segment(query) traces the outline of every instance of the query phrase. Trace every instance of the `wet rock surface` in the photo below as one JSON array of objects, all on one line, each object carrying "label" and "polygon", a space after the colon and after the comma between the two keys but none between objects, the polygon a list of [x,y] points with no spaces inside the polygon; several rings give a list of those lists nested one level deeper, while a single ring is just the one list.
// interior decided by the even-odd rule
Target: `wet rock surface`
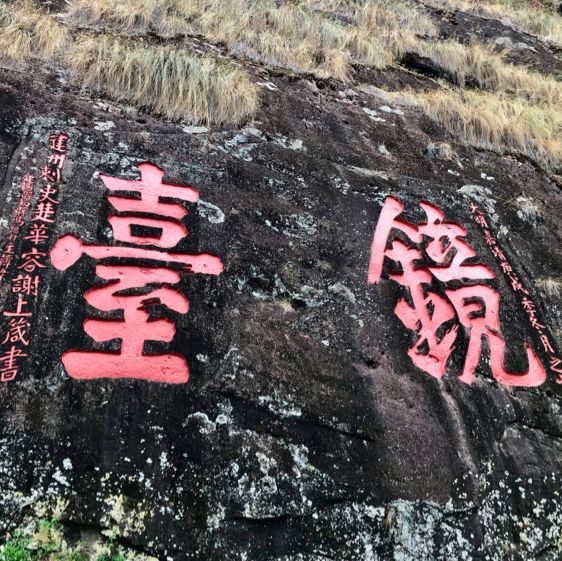
[{"label": "wet rock surface", "polygon": [[[191,372],[188,384],[173,385],[131,380],[73,381],[64,370],[60,357],[65,350],[93,348],[81,325],[92,312],[82,295],[96,283],[93,259],[83,258],[68,271],[45,268],[26,359],[16,381],[0,385],[0,528],[6,534],[41,509],[47,513],[64,502],[61,523],[77,535],[113,530],[117,540],[139,553],[165,560],[267,560],[290,561],[346,560],[556,560],[561,556],[562,514],[560,478],[562,443],[561,390],[552,371],[541,388],[506,388],[492,378],[486,347],[473,384],[465,385],[454,376],[463,368],[466,333],[441,381],[414,367],[406,351],[414,340],[392,311],[403,290],[387,278],[377,285],[367,285],[371,241],[384,200],[391,194],[404,202],[404,217],[415,224],[424,220],[419,204],[424,199],[444,209],[447,219],[463,225],[478,256],[497,276],[490,284],[501,293],[500,319],[510,369],[526,369],[523,341],[540,344],[469,210],[471,200],[484,208],[496,236],[559,346],[562,327],[561,297],[541,295],[537,280],[562,276],[562,196],[557,178],[523,159],[457,145],[416,109],[391,103],[370,86],[353,89],[280,76],[255,76],[262,85],[262,108],[254,121],[236,130],[170,124],[128,108],[82,95],[59,75],[47,73],[30,85],[24,73],[1,71],[0,160],[3,171],[1,226],[7,232],[23,174],[39,175],[50,131],[66,131],[69,148],[50,245],[63,234],[74,234],[88,243],[114,244],[107,217],[111,209],[99,173],[126,179],[138,178],[138,164],[149,161],[164,169],[169,182],[196,186],[202,201],[187,208],[188,235],[177,250],[221,256],[226,270],[219,276],[183,275],[180,287],[191,303],[188,315],[168,313],[178,330],[168,349],[186,356]],[[452,153],[427,151],[428,144],[453,142]],[[0,293],[2,309],[15,305],[6,283]],[[521,198],[532,203],[534,214],[522,210]],[[115,340],[102,348],[117,351]]]}]

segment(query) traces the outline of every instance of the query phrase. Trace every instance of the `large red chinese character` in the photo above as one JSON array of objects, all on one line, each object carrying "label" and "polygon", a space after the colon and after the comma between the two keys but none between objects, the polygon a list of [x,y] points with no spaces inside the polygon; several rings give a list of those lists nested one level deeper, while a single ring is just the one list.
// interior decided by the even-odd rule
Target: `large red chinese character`
[{"label": "large red chinese character", "polygon": [[[141,245],[153,245],[164,248],[170,248],[176,246],[187,234],[186,227],[179,221],[188,213],[181,204],[163,201],[161,199],[177,199],[196,203],[200,197],[198,191],[192,187],[170,184],[161,182],[165,171],[152,164],[144,163],[139,165],[141,180],[137,181],[123,180],[102,175],[101,179],[109,190],[115,193],[126,191],[139,194],[140,198],[128,198],[122,195],[113,195],[107,197],[114,208],[124,215],[113,215],[109,218],[116,240]],[[148,213],[158,215],[157,219],[140,216],[137,213]]]},{"label": "large red chinese character", "polygon": [[[98,259],[114,258],[162,262],[163,266],[154,267],[137,265],[96,265],[96,273],[100,278],[113,282],[90,289],[83,295],[90,305],[102,311],[121,311],[122,319],[88,318],[83,325],[85,330],[97,343],[120,339],[120,352],[84,351],[71,350],[63,353],[63,362],[70,376],[80,379],[111,378],[133,378],[166,383],[183,383],[188,380],[189,370],[184,358],[177,354],[148,354],[144,349],[148,341],[171,342],[175,334],[175,325],[170,319],[153,317],[156,306],[162,306],[181,314],[187,313],[189,306],[187,298],[171,286],[180,281],[180,271],[217,275],[223,271],[222,261],[216,256],[205,254],[183,254],[142,247],[122,247],[84,244],[80,239],[67,234],[57,241],[51,251],[51,261],[56,268],[63,270],[71,266],[83,255]],[[142,246],[151,245],[160,248],[172,248],[188,234],[180,220],[187,213],[183,205],[159,199],[177,199],[194,202],[198,200],[198,193],[194,188],[162,183],[164,171],[151,164],[140,164],[141,181],[121,180],[102,176],[104,183],[113,192],[136,192],[141,198],[132,199],[120,194],[108,197],[114,208],[122,214],[109,216],[116,240]],[[176,265],[174,269],[165,264]]]},{"label": "large red chinese character", "polygon": [[[87,303],[102,311],[123,310],[123,320],[87,319],[84,324],[85,332],[98,342],[121,339],[120,353],[111,353],[88,351],[69,351],[63,354],[63,363],[71,376],[81,379],[89,379],[102,377],[113,378],[137,378],[152,381],[172,383],[185,383],[188,378],[188,367],[183,356],[172,354],[148,355],[144,353],[145,341],[171,342],[175,333],[175,326],[169,319],[150,319],[150,306],[157,304],[162,304],[181,314],[187,313],[189,307],[187,297],[166,285],[156,289],[152,285],[174,284],[180,281],[180,274],[172,269],[129,266],[111,266],[97,265],[96,275],[106,280],[118,281],[86,291],[85,296]],[[151,292],[134,295],[121,294],[132,289],[138,290],[151,285]]]},{"label": "large red chinese character", "polygon": [[[545,382],[546,372],[530,345],[525,343],[528,362],[528,372],[516,373],[507,372],[504,366],[505,342],[500,333],[499,318],[499,294],[486,284],[474,284],[474,281],[495,278],[492,270],[481,264],[465,263],[467,259],[475,257],[476,253],[465,239],[467,232],[461,225],[445,221],[443,211],[434,205],[424,202],[420,204],[427,217],[427,221],[418,225],[411,224],[399,218],[404,208],[401,202],[393,197],[388,197],[381,212],[373,240],[367,282],[374,284],[380,281],[385,257],[398,264],[402,271],[388,273],[391,279],[408,288],[410,301],[399,299],[394,311],[406,327],[416,332],[417,340],[408,352],[415,365],[437,378],[441,378],[445,372],[458,335],[459,324],[466,330],[469,342],[463,370],[459,377],[464,383],[471,383],[481,358],[482,338],[486,336],[490,349],[490,364],[493,375],[502,384],[512,386],[536,386]],[[444,283],[451,281],[472,281],[472,285],[459,288],[445,287],[446,298],[431,288],[436,279]],[[424,265],[425,254],[432,261]]]}]

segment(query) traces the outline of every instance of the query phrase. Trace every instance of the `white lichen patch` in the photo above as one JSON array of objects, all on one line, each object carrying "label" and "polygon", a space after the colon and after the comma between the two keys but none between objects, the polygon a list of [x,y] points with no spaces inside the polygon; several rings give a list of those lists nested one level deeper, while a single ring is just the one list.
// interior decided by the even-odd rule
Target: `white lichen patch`
[{"label": "white lichen patch", "polygon": [[219,224],[225,222],[225,213],[217,206],[205,201],[201,200],[198,203],[198,213],[204,218],[213,224]]},{"label": "white lichen patch", "polygon": [[105,132],[107,132],[111,130],[116,127],[115,123],[113,121],[107,120],[109,121],[94,121],[94,129],[98,131]]},{"label": "white lichen patch", "polygon": [[276,396],[258,396],[258,404],[265,406],[273,413],[278,416],[283,418],[298,417],[302,416],[302,409],[287,400]]},{"label": "white lichen patch", "polygon": [[517,216],[522,220],[534,227],[536,227],[539,221],[542,217],[541,209],[533,198],[525,196],[518,196],[515,201],[515,205],[517,209]]},{"label": "white lichen patch", "polygon": [[393,108],[387,105],[379,106],[379,110],[387,113],[399,115],[404,115],[404,112],[399,109]]},{"label": "white lichen patch", "polygon": [[182,127],[183,132],[187,134],[201,134],[206,133],[210,130],[205,126],[197,125],[186,125]]},{"label": "white lichen patch", "polygon": [[367,107],[362,107],[363,111],[367,114],[372,121],[379,122],[385,122],[385,119],[379,116],[379,114],[377,111]]},{"label": "white lichen patch", "polygon": [[477,185],[472,184],[468,185],[465,185],[458,189],[457,191],[467,199],[472,200],[479,204],[483,211],[487,214],[491,221],[495,223],[499,222],[499,216],[497,215],[495,206],[498,202],[492,197],[493,193],[489,188]]}]

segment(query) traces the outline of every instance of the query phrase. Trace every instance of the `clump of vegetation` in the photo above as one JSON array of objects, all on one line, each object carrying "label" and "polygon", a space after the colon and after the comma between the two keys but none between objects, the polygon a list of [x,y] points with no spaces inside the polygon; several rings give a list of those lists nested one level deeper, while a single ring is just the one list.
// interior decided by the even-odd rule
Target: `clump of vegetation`
[{"label": "clump of vegetation", "polygon": [[374,0],[370,3],[345,0],[314,0],[280,3],[273,0],[166,0],[162,2],[154,0],[100,0],[94,3],[83,0],[74,0],[69,7],[67,19],[77,25],[110,28],[121,33],[154,33],[161,36],[199,34],[211,41],[226,45],[233,54],[246,56],[262,63],[299,72],[310,73],[322,78],[330,77],[342,80],[348,80],[354,63],[380,68],[386,67],[419,36],[430,37],[437,33],[436,27],[427,14],[408,1]]},{"label": "clump of vegetation", "polygon": [[162,46],[142,46],[123,40],[103,36],[99,37],[86,37],[77,41],[66,58],[77,79],[86,87],[114,98],[137,104],[172,119],[188,118],[192,120],[217,123],[226,122],[236,123],[252,115],[258,106],[257,88],[243,71],[211,57],[191,54],[185,50]]},{"label": "clump of vegetation", "polygon": [[39,520],[25,534],[22,530],[17,530],[6,542],[0,550],[0,561],[86,561],[86,557],[77,549],[70,548],[64,539],[60,523],[55,520]]},{"label": "clump of vegetation", "polygon": [[[170,119],[188,119],[194,122],[237,124],[252,117],[258,108],[258,89],[247,70],[233,59],[246,59],[293,72],[346,81],[353,80],[354,66],[361,65],[380,69],[400,64],[407,52],[430,60],[445,78],[435,90],[405,94],[430,116],[470,144],[518,151],[546,165],[561,165],[560,116],[562,112],[562,84],[554,78],[540,74],[524,66],[511,64],[487,45],[476,43],[466,45],[451,40],[439,41],[437,27],[421,3],[407,0],[232,0],[70,0],[67,10],[58,20],[25,1],[0,4],[0,59],[22,62],[31,57],[51,57],[61,52],[77,83],[94,92],[139,106]],[[491,17],[509,16],[529,29],[533,20],[535,33],[562,41],[562,19],[555,13],[553,0],[496,0],[484,3],[473,0],[426,0],[472,11],[483,10]],[[215,45],[194,51],[193,35]],[[174,37],[173,45],[161,45],[164,39]]]},{"label": "clump of vegetation", "polygon": [[507,63],[503,60],[502,56],[491,52],[486,46],[476,43],[466,46],[454,41],[429,42],[421,41],[415,47],[415,52],[430,59],[441,69],[450,75],[456,84],[462,88],[471,84],[485,90],[513,95],[534,102],[556,105],[562,105],[562,83],[555,79],[516,65]]},{"label": "clump of vegetation", "polygon": [[5,2],[0,2],[0,60],[5,63],[21,63],[33,56],[48,59],[57,54],[68,42],[68,30],[57,22],[50,16],[39,11],[30,2],[26,1],[20,4],[8,6]]},{"label": "clump of vegetation", "polygon": [[194,121],[220,123],[236,123],[254,114],[258,104],[258,88],[251,81],[247,73],[226,61],[222,61],[211,55],[190,52],[187,48],[179,48],[145,45],[105,35],[96,37],[83,33],[72,33],[76,31],[63,25],[28,2],[10,4],[0,3],[0,60],[22,63],[32,57],[47,59],[59,53],[72,70],[76,80],[84,86],[118,100],[126,100],[172,119],[189,119]]},{"label": "clump of vegetation", "polygon": [[519,98],[497,96],[486,92],[442,89],[419,93],[405,94],[406,98],[422,107],[425,112],[449,131],[473,145],[493,150],[510,149],[521,153],[548,166],[558,166],[562,160],[562,112],[554,110],[549,106],[534,104]]},{"label": "clump of vegetation", "polygon": [[124,549],[115,542],[115,536],[110,537],[102,544],[98,551],[93,557],[87,554],[81,544],[69,545],[65,539],[62,525],[57,519],[45,520],[41,519],[32,523],[25,531],[18,529],[0,548],[0,561],[126,561],[127,557]]},{"label": "clump of vegetation", "polygon": [[480,0],[428,0],[432,4],[441,7],[460,9],[487,17],[502,20],[513,25],[522,31],[542,38],[558,45],[562,45],[562,18],[556,13],[559,3],[555,0],[538,1],[528,0],[495,0],[484,2]]}]

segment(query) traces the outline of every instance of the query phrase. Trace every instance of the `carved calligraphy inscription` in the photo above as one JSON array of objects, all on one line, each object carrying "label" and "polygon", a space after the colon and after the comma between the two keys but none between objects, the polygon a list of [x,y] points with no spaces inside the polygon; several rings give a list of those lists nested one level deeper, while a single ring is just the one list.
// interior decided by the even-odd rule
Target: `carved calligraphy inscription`
[{"label": "carved calligraphy inscription", "polygon": [[[47,244],[56,218],[57,200],[60,184],[62,180],[62,171],[67,152],[68,135],[62,132],[49,135],[49,152],[46,163],[41,168],[41,184],[39,200],[34,208],[29,229],[24,237],[24,250],[16,269],[18,274],[11,281],[11,295],[17,299],[10,308],[2,312],[3,326],[1,344],[6,346],[4,352],[0,354],[0,382],[10,382],[16,378],[22,365],[21,361],[27,357],[35,305],[39,296],[40,288],[40,275],[46,268]],[[8,238],[8,245],[4,256],[8,255],[10,259],[4,259],[0,274],[0,281],[7,272],[12,260],[14,244],[33,195],[33,176],[26,175],[22,185],[23,196],[15,212]]]},{"label": "carved calligraphy inscription", "polygon": [[[174,287],[180,280],[178,265],[186,272],[219,276],[224,269],[220,257],[207,254],[188,254],[167,252],[189,234],[181,220],[188,212],[179,201],[198,202],[199,192],[191,186],[176,185],[162,182],[164,171],[151,163],[144,163],[139,166],[141,180],[124,180],[102,175],[101,180],[112,194],[107,198],[116,212],[108,217],[116,241],[130,245],[124,246],[87,245],[72,235],[61,236],[51,251],[51,261],[56,268],[64,270],[72,266],[83,254],[97,260],[118,259],[126,261],[126,265],[96,264],[96,276],[108,282],[87,291],[83,296],[89,304],[100,311],[121,311],[122,319],[87,318],[84,324],[84,331],[98,343],[120,338],[120,349],[119,353],[88,350],[68,350],[63,355],[63,363],[70,376],[77,379],[130,378],[177,384],[187,382],[190,370],[184,357],[176,353],[148,354],[143,351],[146,341],[171,342],[176,332],[174,323],[169,319],[152,317],[155,305],[162,305],[180,314],[187,314],[189,307],[188,298]],[[160,262],[157,266],[140,265],[139,260]],[[135,192],[136,199],[126,195]]]},{"label": "carved calligraphy inscription", "polygon": [[537,308],[528,291],[521,282],[507,258],[499,243],[494,236],[491,231],[483,211],[475,204],[471,202],[470,207],[474,221],[482,228],[486,242],[495,258],[498,262],[503,272],[509,279],[512,291],[516,294],[521,305],[529,319],[530,324],[538,335],[543,348],[549,359],[549,369],[559,375],[556,383],[562,383],[562,359],[556,354],[548,335],[546,325],[540,322],[537,316]]},{"label": "carved calligraphy inscription", "polygon": [[[546,381],[546,371],[529,342],[524,342],[528,363],[527,372],[508,372],[504,364],[505,341],[501,333],[499,317],[500,294],[485,282],[496,277],[488,266],[473,261],[477,253],[466,240],[467,232],[461,225],[447,221],[441,208],[427,202],[419,203],[427,218],[423,223],[413,224],[399,218],[405,207],[396,197],[387,197],[379,218],[372,244],[367,282],[374,284],[381,281],[385,257],[401,270],[387,273],[390,278],[407,289],[409,299],[399,298],[394,311],[405,327],[415,332],[417,341],[407,350],[412,362],[419,368],[439,379],[446,373],[448,361],[457,343],[460,326],[465,330],[469,342],[462,372],[458,373],[459,380],[471,384],[481,357],[483,337],[487,339],[490,351],[490,365],[493,376],[502,384],[509,386],[538,386]],[[444,289],[438,293],[435,289],[436,283],[441,284]]]}]

